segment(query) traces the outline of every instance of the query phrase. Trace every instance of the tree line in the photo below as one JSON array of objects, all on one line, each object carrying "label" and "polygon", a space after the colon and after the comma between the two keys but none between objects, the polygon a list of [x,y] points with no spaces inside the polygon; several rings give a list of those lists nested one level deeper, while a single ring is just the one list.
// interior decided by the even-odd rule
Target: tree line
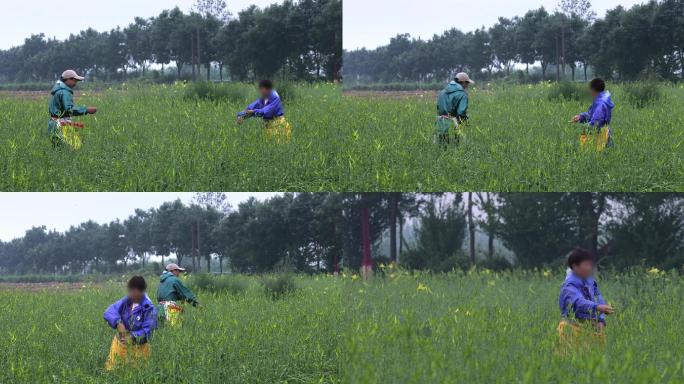
[{"label": "tree line", "polygon": [[[178,8],[161,12],[158,16],[147,19],[138,17],[128,26],[103,32],[88,29],[63,40],[48,38],[43,34],[33,35],[25,40],[23,45],[0,51],[0,82],[36,82],[57,79],[65,69],[73,69],[86,74],[92,80],[117,80],[149,74],[151,66],[155,65],[154,73],[157,77],[181,79],[189,67],[194,79],[204,75],[208,80],[215,78],[222,80],[225,72],[234,80],[248,80],[280,74],[284,77],[298,80],[337,79],[342,57],[342,0],[289,0],[263,8],[252,6],[232,17],[228,12],[224,0],[198,0],[192,11],[185,13]],[[176,68],[166,75],[166,69],[172,62]]]},{"label": "tree line", "polygon": [[453,194],[375,193],[288,193],[263,201],[251,199],[233,207],[226,206],[224,193],[201,193],[190,205],[176,200],[148,210],[139,210],[124,220],[101,224],[90,221],[72,227],[65,232],[49,231],[44,227],[29,228],[23,237],[0,244],[0,272],[7,274],[72,274],[93,272],[110,273],[131,268],[145,268],[153,257],[163,265],[173,257],[178,263],[195,271],[217,272],[230,271],[249,273],[290,270],[308,273],[360,268],[362,261],[362,212],[366,207],[370,213],[368,219],[374,264],[397,262],[411,269],[443,271],[480,265],[492,268],[563,266],[566,253],[579,245],[596,253],[602,266],[622,269],[634,266],[680,268],[684,265],[684,194],[532,193],[475,193]]},{"label": "tree line", "polygon": [[[477,77],[508,77],[517,68],[525,67],[517,71],[518,76],[530,78],[530,66],[540,65],[542,79],[587,78],[589,69],[596,75],[617,80],[629,80],[654,76],[670,80],[684,77],[684,2],[680,0],[653,0],[629,9],[619,6],[607,12],[604,18],[596,18],[588,0],[561,0],[557,10],[552,13],[543,8],[529,11],[524,16],[509,18],[501,17],[494,26],[465,33],[454,28],[427,40],[415,39],[407,34],[401,34],[391,39],[390,44],[370,50],[365,48],[344,53],[344,74],[347,82],[441,81],[460,71],[475,73]],[[553,65],[556,73],[548,74]]]}]

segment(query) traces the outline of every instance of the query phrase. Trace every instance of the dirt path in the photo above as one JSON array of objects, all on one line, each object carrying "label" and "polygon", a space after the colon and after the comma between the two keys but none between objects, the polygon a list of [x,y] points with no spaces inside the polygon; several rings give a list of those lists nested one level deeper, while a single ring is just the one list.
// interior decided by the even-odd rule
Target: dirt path
[{"label": "dirt path", "polygon": [[[46,100],[46,103],[50,95],[49,90],[43,91],[12,91],[0,90],[0,97],[15,98],[34,100]],[[73,92],[75,97],[81,97],[97,95],[103,92],[101,91],[77,91]]]},{"label": "dirt path", "polygon": [[59,283],[55,282],[49,283],[8,283],[0,282],[0,290],[18,290],[30,292],[41,292],[49,290],[51,291],[55,290],[66,291],[77,291],[85,289],[89,289],[98,286],[98,284],[90,283]]},{"label": "dirt path", "polygon": [[434,98],[438,95],[438,91],[426,90],[402,91],[356,91],[353,90],[349,91],[343,91],[344,96],[354,97],[373,98],[381,97],[379,98],[402,100],[400,99],[423,98]]}]

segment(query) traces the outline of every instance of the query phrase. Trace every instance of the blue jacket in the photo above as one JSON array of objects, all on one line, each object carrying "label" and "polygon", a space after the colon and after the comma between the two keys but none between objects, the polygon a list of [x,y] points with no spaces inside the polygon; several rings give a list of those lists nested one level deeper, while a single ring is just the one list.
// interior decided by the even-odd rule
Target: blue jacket
[{"label": "blue jacket", "polygon": [[249,110],[253,110],[256,117],[260,117],[267,121],[284,115],[284,107],[278,93],[274,89],[268,99],[259,99],[252,103],[244,110],[238,114],[238,117],[246,117],[246,112]]},{"label": "blue jacket", "polygon": [[586,123],[595,128],[599,129],[610,124],[612,119],[612,110],[616,107],[612,100],[610,92],[604,91],[595,98],[593,103],[588,110],[589,111],[580,114],[580,123]]},{"label": "blue jacket", "polygon": [[108,307],[104,314],[104,318],[111,327],[115,329],[120,320],[133,337],[135,344],[144,344],[150,340],[153,330],[157,328],[157,310],[146,294],[143,300],[131,313],[131,302],[129,298],[125,297]]},{"label": "blue jacket", "polygon": [[599,289],[596,281],[592,277],[584,280],[579,277],[575,273],[570,273],[561,287],[559,303],[563,318],[568,318],[571,310],[575,318],[582,319],[589,319],[598,320],[605,323],[605,316],[597,312],[597,305],[606,303]]}]

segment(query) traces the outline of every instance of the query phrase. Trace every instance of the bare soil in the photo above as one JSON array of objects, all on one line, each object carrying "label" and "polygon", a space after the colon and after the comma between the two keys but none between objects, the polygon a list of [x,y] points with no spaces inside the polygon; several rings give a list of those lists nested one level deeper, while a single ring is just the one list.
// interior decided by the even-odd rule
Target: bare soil
[{"label": "bare soil", "polygon": [[428,90],[400,91],[358,91],[353,90],[349,91],[344,91],[342,95],[350,97],[375,98],[379,97],[382,98],[399,100],[417,98],[426,98],[433,99],[438,95],[438,91]]},{"label": "bare soil", "polygon": [[55,282],[49,283],[8,283],[0,282],[0,290],[19,290],[31,292],[41,292],[49,290],[51,291],[55,290],[66,291],[77,291],[85,289],[89,289],[97,286],[97,284],[89,283],[59,283]]}]

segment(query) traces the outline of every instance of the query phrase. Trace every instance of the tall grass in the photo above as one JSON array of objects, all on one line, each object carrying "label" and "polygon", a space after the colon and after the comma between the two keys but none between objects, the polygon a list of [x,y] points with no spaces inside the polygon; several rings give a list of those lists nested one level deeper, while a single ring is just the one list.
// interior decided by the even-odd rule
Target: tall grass
[{"label": "tall grass", "polygon": [[[565,272],[540,270],[497,272],[475,269],[444,274],[429,274],[394,271],[364,283],[357,275],[294,277],[299,293],[272,300],[260,289],[249,289],[240,298],[227,293],[197,292],[204,308],[186,307],[181,329],[158,328],[151,342],[152,356],[147,366],[106,372],[103,368],[114,332],[102,319],[102,311],[125,294],[125,284],[108,284],[84,290],[3,290],[0,348],[3,357],[0,383],[146,383],[150,382],[217,383],[543,383],[679,383],[684,381],[681,335],[684,323],[681,311],[684,283],[680,273],[636,270],[623,274],[603,274],[598,280],[606,300],[618,309],[615,315],[608,318],[605,347],[593,345],[568,355],[559,354],[559,339],[555,330],[560,318],[558,295]],[[244,277],[252,287],[258,288],[262,277]],[[156,282],[151,282],[150,292],[156,291]]]}]

